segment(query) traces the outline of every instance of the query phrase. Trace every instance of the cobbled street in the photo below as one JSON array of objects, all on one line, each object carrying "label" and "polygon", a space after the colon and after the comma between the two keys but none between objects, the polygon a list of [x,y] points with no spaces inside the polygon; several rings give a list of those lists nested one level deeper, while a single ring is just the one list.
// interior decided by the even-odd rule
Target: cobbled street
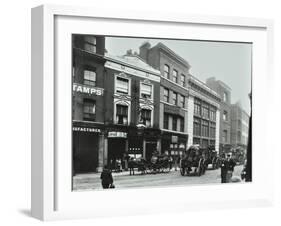
[{"label": "cobbled street", "polygon": [[[221,183],[220,173],[220,169],[214,170],[207,170],[205,174],[201,176],[181,176],[180,172],[179,170],[175,171],[174,169],[168,173],[148,174],[141,175],[141,172],[136,172],[135,175],[129,175],[129,172],[127,171],[119,173],[113,173],[114,184],[116,188],[138,188],[142,187],[173,186],[185,185],[208,184],[216,184]],[[91,174],[78,174],[73,177],[73,190],[76,191],[91,190],[102,189],[101,184],[100,177],[100,173],[95,173]],[[242,170],[242,166],[236,166],[234,172],[233,176],[239,176]]]}]

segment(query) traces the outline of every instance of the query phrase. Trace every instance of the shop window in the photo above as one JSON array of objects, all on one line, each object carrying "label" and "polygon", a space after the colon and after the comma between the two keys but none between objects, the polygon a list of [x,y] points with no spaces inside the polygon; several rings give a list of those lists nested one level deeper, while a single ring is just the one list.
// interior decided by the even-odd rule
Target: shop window
[{"label": "shop window", "polygon": [[178,74],[177,70],[173,70],[173,78],[172,76],[173,80],[172,78],[173,82],[177,83],[178,81]]},{"label": "shop window", "polygon": [[125,78],[119,77],[117,77],[116,80],[116,92],[122,94],[129,94],[129,80]]},{"label": "shop window", "polygon": [[128,106],[122,105],[117,104],[116,107],[116,120],[117,124],[127,125],[128,123]]},{"label": "shop window", "polygon": [[164,88],[164,100],[165,102],[169,102],[169,90],[166,88]]},{"label": "shop window", "polygon": [[84,39],[84,49],[87,51],[94,53],[96,53],[96,37],[92,36],[85,36]]},{"label": "shop window", "polygon": [[150,84],[141,83],[141,87],[139,88],[141,88],[140,92],[141,96],[141,98],[148,99],[152,99],[152,85]]},{"label": "shop window", "polygon": [[170,68],[169,66],[165,64],[164,67],[164,77],[168,79],[169,78]]},{"label": "shop window", "polygon": [[87,69],[84,69],[84,84],[87,85],[96,86],[96,74],[95,69],[92,69],[87,67]]},{"label": "shop window", "polygon": [[83,116],[84,120],[95,121],[96,109],[96,104],[94,100],[86,99],[84,99],[83,102]]},{"label": "shop window", "polygon": [[146,109],[142,109],[141,112],[141,119],[143,124],[147,127],[151,127],[151,110]]},{"label": "shop window", "polygon": [[164,129],[169,129],[169,115],[165,113],[164,114]]}]

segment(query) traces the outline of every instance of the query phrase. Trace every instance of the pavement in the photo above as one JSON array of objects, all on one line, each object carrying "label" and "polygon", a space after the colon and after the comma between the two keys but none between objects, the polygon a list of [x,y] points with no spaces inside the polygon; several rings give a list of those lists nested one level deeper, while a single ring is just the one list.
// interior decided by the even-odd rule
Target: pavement
[{"label": "pavement", "polygon": [[[141,172],[135,171],[135,175],[129,175],[129,171],[117,172],[112,173],[114,181],[115,188],[137,188],[144,187],[175,186],[188,185],[211,184],[216,184],[221,183],[220,169],[214,170],[207,170],[205,174],[201,176],[181,176],[180,171],[173,168],[170,172],[166,173],[148,174],[141,174]],[[78,174],[73,177],[73,190],[78,191],[97,190],[102,189],[101,184],[100,177],[100,173],[92,173],[88,174]],[[233,176],[239,177],[243,167],[241,166],[236,166],[234,172]]]}]

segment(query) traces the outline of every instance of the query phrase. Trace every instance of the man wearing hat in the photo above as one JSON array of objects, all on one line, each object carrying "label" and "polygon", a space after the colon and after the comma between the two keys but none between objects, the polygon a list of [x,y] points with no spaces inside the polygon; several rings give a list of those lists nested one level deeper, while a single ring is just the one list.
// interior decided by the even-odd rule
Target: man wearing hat
[{"label": "man wearing hat", "polygon": [[234,160],[231,158],[231,154],[229,152],[226,156],[226,159],[224,159],[221,165],[221,180],[222,178],[221,182],[224,183],[229,183],[231,180],[233,174],[234,168],[236,164]]}]

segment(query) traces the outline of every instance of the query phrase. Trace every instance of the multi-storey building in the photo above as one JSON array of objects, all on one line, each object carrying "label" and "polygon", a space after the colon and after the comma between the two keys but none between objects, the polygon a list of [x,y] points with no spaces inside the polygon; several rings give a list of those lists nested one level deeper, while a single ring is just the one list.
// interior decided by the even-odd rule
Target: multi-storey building
[{"label": "multi-storey building", "polygon": [[232,104],[231,107],[231,144],[234,149],[240,149],[244,151],[245,152],[247,148],[248,142],[249,122],[249,116],[246,111],[242,109],[241,105],[238,101],[236,104]]},{"label": "multi-storey building", "polygon": [[140,157],[147,159],[151,159],[152,153],[160,149],[159,111],[160,85],[160,72],[147,64],[138,56],[128,51],[127,54],[121,57],[106,55],[106,61],[105,65],[106,71],[105,77],[106,103],[105,122],[107,130],[107,159],[104,161],[109,161],[122,158],[125,153],[131,156]]},{"label": "multi-storey building", "polygon": [[160,149],[159,111],[160,89],[160,72],[147,64],[138,56],[130,53],[121,57],[111,56],[105,53],[105,38],[96,36],[73,35],[73,105],[72,109],[73,119],[73,167],[74,173],[100,171],[105,164],[109,164],[118,159],[123,159],[124,155],[139,156],[150,159],[153,152]]},{"label": "multi-storey building", "polygon": [[196,78],[190,75],[189,81],[189,85],[190,89],[188,101],[188,130],[189,136],[188,145],[199,144],[202,148],[206,148],[211,147],[218,152],[219,150],[220,118],[220,105],[221,99],[219,95],[204,83]]},{"label": "multi-storey building", "polygon": [[161,131],[161,149],[162,153],[167,153],[173,155],[177,155],[187,148],[188,134],[187,122],[188,120],[188,90],[189,70],[190,66],[188,62],[163,44],[159,43],[151,48],[150,43],[146,42],[139,47],[139,56],[143,59],[150,65],[161,72],[160,93],[160,105],[159,124]]},{"label": "multi-storey building", "polygon": [[231,95],[231,88],[228,86],[223,82],[219,80],[217,80],[213,77],[206,79],[206,84],[220,95],[221,99],[220,106],[220,113],[221,111],[220,118],[220,148],[219,148],[221,153],[225,153],[230,151],[231,147]]},{"label": "multi-storey building", "polygon": [[104,76],[105,70],[104,65],[105,61],[104,57],[105,37],[91,36],[73,35],[72,44],[73,80],[72,110],[73,130],[73,167],[74,173],[87,172],[95,172],[99,166],[101,166],[104,147],[104,123],[105,119],[104,114],[104,89],[105,83]]}]

